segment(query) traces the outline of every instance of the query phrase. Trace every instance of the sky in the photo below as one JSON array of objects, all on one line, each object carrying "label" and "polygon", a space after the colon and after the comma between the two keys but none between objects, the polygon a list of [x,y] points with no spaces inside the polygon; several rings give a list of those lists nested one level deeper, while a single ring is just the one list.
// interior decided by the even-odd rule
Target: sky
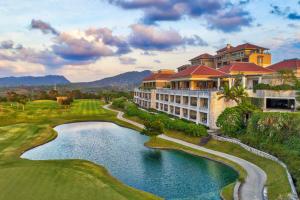
[{"label": "sky", "polygon": [[189,64],[188,60],[200,54],[205,53],[215,54],[215,51],[229,44],[236,45],[247,42],[269,48],[272,55],[272,63],[285,59],[300,57],[300,0],[159,0],[25,0],[0,0],[0,77],[29,75],[40,76],[51,74],[64,76],[73,82],[92,81],[130,71],[156,70],[164,68],[175,69],[184,64]]}]

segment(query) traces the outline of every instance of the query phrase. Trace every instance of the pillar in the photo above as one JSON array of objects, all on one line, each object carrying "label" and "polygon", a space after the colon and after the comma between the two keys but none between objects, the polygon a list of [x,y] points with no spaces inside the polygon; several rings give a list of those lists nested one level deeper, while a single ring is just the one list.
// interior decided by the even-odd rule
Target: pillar
[{"label": "pillar", "polygon": [[221,81],[219,77],[217,80],[217,90],[219,90],[220,89]]},{"label": "pillar", "polygon": [[245,89],[246,87],[246,82],[247,80],[245,76],[242,76],[242,85]]}]

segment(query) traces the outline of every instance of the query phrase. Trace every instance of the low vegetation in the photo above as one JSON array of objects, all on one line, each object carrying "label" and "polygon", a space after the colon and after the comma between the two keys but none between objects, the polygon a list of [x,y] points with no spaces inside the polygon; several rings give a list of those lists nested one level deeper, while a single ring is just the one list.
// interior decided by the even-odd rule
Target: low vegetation
[{"label": "low vegetation", "polygon": [[[296,185],[298,193],[300,192],[300,133],[300,113],[286,113],[264,112],[253,110],[250,114],[248,119],[244,119],[242,110],[240,112],[240,106],[225,109],[218,119],[217,125],[219,126],[223,134],[240,139],[244,143],[267,152],[277,157],[287,165]],[[233,119],[232,123],[226,119]]]},{"label": "low vegetation", "polygon": [[87,161],[77,160],[62,160],[40,161],[33,161],[20,158],[20,155],[25,151],[36,146],[43,144],[55,138],[56,134],[52,127],[56,125],[71,122],[98,120],[105,121],[111,121],[120,125],[136,129],[135,127],[117,119],[114,112],[109,111],[102,108],[103,103],[98,100],[75,100],[69,109],[61,106],[54,101],[45,100],[39,101],[28,102],[25,110],[18,109],[16,105],[11,106],[10,103],[2,103],[2,110],[0,113],[0,199],[11,200],[21,199],[24,200],[36,200],[87,199],[91,200],[95,199],[124,200],[138,199],[142,200],[147,199],[159,199],[153,195],[142,191],[140,191],[125,185],[114,178],[102,167]]},{"label": "low vegetation", "polygon": [[162,124],[164,129],[175,131],[179,131],[184,133],[190,136],[207,136],[207,131],[205,127],[201,125],[197,125],[194,123],[186,121],[179,119],[173,119],[168,116],[169,115],[159,113],[155,113],[155,114],[144,111],[140,109],[134,104],[132,102],[128,102],[125,98],[120,98],[114,100],[112,105],[116,108],[121,109],[124,111],[127,116],[132,117],[137,117],[142,120],[145,125],[149,125],[149,123],[154,123],[152,122],[158,121]]}]

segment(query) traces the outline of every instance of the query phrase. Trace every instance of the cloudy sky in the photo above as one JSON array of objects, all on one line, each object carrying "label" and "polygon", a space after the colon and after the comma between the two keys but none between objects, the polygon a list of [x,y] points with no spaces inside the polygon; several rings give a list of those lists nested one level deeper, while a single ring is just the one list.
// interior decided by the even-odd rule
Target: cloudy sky
[{"label": "cloudy sky", "polygon": [[129,71],[156,70],[160,68],[174,68],[187,63],[189,59],[202,53],[207,52],[212,54],[218,49],[229,43],[236,45],[240,43],[248,42],[270,48],[273,55],[273,62],[279,61],[283,59],[300,57],[300,0],[159,0],[25,0],[0,0],[0,77],[11,76],[58,74],[66,76],[70,81],[89,81]]}]

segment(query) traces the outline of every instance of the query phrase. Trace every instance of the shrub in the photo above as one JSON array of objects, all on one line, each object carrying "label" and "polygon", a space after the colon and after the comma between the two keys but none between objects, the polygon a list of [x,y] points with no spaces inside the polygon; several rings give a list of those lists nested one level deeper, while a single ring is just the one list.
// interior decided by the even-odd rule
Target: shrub
[{"label": "shrub", "polygon": [[274,86],[269,84],[259,83],[261,84],[256,85],[254,89],[255,90],[294,90],[298,88],[297,86],[287,84],[275,85]]},{"label": "shrub", "polygon": [[300,117],[299,113],[266,113],[258,112],[253,114],[249,121],[247,128],[247,133],[240,138],[242,142],[254,147],[268,152],[277,157],[281,160],[287,165],[290,172],[295,182],[298,193],[300,192],[300,170],[299,172],[300,164]]},{"label": "shrub", "polygon": [[112,105],[117,108],[124,109],[125,105],[125,104],[127,100],[125,97],[119,97],[121,98],[114,99]]},{"label": "shrub", "polygon": [[144,123],[145,128],[142,133],[149,136],[156,136],[162,134],[164,130],[164,126],[163,125],[161,121],[160,123],[160,121],[156,119],[157,120],[146,120]]},{"label": "shrub", "polygon": [[228,135],[234,135],[242,131],[245,127],[245,125],[243,119],[243,115],[242,110],[236,107],[231,107],[233,108],[226,108],[221,114],[218,118],[217,121],[216,125],[220,128],[222,133]]},{"label": "shrub", "polygon": [[265,137],[269,140],[271,140],[274,142],[282,143],[287,139],[294,135],[296,135],[300,136],[299,133],[300,129],[299,124],[300,126],[300,119],[299,114],[293,113],[265,113],[259,112],[261,113],[255,113],[251,118],[248,125],[247,129],[247,133],[249,134],[253,134],[258,135],[261,137]]},{"label": "shrub", "polygon": [[202,125],[198,125],[191,122],[185,121],[181,119],[172,119],[167,115],[162,113],[156,114],[150,113],[146,111],[139,109],[136,105],[131,102],[124,102],[124,99],[115,99],[113,103],[113,105],[120,106],[128,116],[134,116],[139,118],[145,122],[146,123],[157,121],[161,122],[164,128],[171,130],[179,131],[184,133],[190,136],[198,136],[196,137],[204,136],[208,136],[206,128]]}]

